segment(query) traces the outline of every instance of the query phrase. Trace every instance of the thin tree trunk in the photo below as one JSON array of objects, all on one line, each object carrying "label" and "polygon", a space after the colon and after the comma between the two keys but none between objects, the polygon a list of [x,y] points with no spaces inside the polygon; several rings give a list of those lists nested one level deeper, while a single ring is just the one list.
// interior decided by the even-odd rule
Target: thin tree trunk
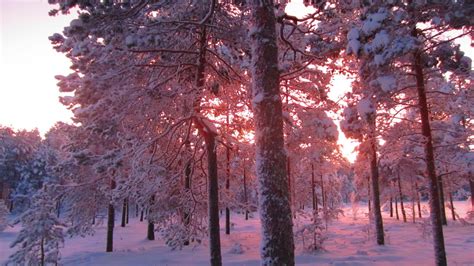
[{"label": "thin tree trunk", "polygon": [[[115,222],[115,211],[114,207],[112,203],[109,203],[108,208],[108,219],[107,223],[106,252],[112,252],[113,250],[113,234]],[[115,189],[115,181],[111,180],[111,190]]]},{"label": "thin tree trunk", "polygon": [[[186,164],[185,169],[185,173],[184,187],[187,192],[191,189],[191,184],[192,164],[191,159],[189,159],[189,160]],[[187,208],[185,208],[183,216],[183,223],[185,228],[189,228],[191,218],[191,214]],[[185,239],[183,243],[184,247],[190,244],[189,239]],[[186,144],[185,142],[186,149],[189,150],[190,148],[190,144],[188,140]]]},{"label": "thin tree trunk", "polygon": [[393,217],[393,199],[394,198],[390,197],[390,217]]},{"label": "thin tree trunk", "polygon": [[395,197],[395,205],[396,219],[399,220],[398,204],[398,202],[397,197]]},{"label": "thin tree trunk", "polygon": [[456,221],[456,217],[454,205],[453,200],[452,193],[450,190],[449,195],[449,199],[451,208],[451,212],[453,221]]},{"label": "thin tree trunk", "polygon": [[130,223],[129,222],[129,201],[127,197],[126,199],[126,224]]},{"label": "thin tree trunk", "polygon": [[370,214],[372,210],[371,209],[371,197],[372,197],[370,185],[371,184],[370,180],[370,176],[367,176],[367,181],[368,197],[367,195],[368,201],[368,208],[369,214]]},{"label": "thin tree trunk", "polygon": [[420,192],[418,190],[418,186],[416,182],[415,185],[416,192],[417,198],[417,199],[418,215],[421,220],[422,217],[421,209],[421,205]]},{"label": "thin tree trunk", "polygon": [[278,49],[276,39],[275,18],[273,1],[252,0],[250,7],[251,11],[252,29],[250,34],[252,53],[252,87],[256,151],[256,169],[259,186],[259,206],[262,229],[261,252],[261,265],[286,265],[290,266],[295,264],[294,255],[294,246],[292,216],[292,212],[290,204],[290,191],[288,186],[286,165],[287,161],[284,144],[282,105],[279,87]]},{"label": "thin tree trunk", "polygon": [[[226,149],[226,173],[225,188],[229,196],[230,184],[230,148],[227,144]],[[228,236],[230,233],[230,225],[231,227],[230,220],[230,210],[228,206],[227,205],[225,210],[226,214],[225,227],[225,232]],[[229,124],[229,115],[227,112],[227,123],[227,127]]]},{"label": "thin tree trunk", "polygon": [[155,200],[155,196],[153,195],[150,200],[150,207],[148,208],[147,221],[148,219],[147,234],[147,239],[150,240],[155,240],[154,225],[153,220],[151,216],[152,212],[152,208],[154,204]]},{"label": "thin tree trunk", "polygon": [[123,200],[122,210],[121,223],[121,227],[125,227],[126,223],[126,199]]},{"label": "thin tree trunk", "polygon": [[43,266],[45,265],[45,259],[44,242],[44,237],[41,238],[40,251],[40,265]]},{"label": "thin tree trunk", "polygon": [[416,216],[415,203],[415,199],[413,196],[412,201],[412,222],[415,223],[416,221]]},{"label": "thin tree trunk", "polygon": [[58,198],[56,203],[57,217],[58,218],[60,218],[60,213],[61,205],[60,198]]},{"label": "thin tree trunk", "polygon": [[398,185],[400,201],[401,210],[403,218],[403,220],[406,224],[407,220],[406,213],[405,211],[403,199],[403,196],[401,184],[401,180],[399,170],[397,174]]},{"label": "thin tree trunk", "polygon": [[248,220],[248,201],[247,190],[247,186],[246,181],[247,183],[246,171],[245,158],[244,160],[243,177],[244,195],[244,200],[246,208],[245,209],[245,220]]},{"label": "thin tree trunk", "polygon": [[[429,113],[425,89],[422,58],[420,50],[414,53],[414,70],[416,79],[419,102],[419,107],[422,125],[422,134],[425,138],[425,144],[426,164],[428,176],[430,184],[430,206],[433,237],[433,242],[435,254],[435,261],[438,266],[442,266],[447,265],[443,231],[441,217],[440,198],[435,165],[430,123],[429,118]],[[415,28],[413,32],[414,37],[417,37],[417,29]]]},{"label": "thin tree trunk", "polygon": [[140,215],[140,222],[142,222],[144,217],[144,211],[142,208]]},{"label": "thin tree trunk", "polygon": [[314,165],[315,164],[311,163],[311,183],[312,201],[312,205],[314,214],[316,214],[318,213],[316,200],[315,189],[315,182],[314,169]]},{"label": "thin tree trunk", "polygon": [[138,218],[139,216],[139,206],[137,203],[135,206],[135,218]]}]

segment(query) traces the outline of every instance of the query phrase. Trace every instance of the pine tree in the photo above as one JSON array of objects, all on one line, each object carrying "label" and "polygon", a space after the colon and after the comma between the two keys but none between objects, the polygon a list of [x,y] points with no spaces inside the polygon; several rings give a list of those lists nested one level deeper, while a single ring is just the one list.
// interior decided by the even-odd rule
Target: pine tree
[{"label": "pine tree", "polygon": [[63,229],[65,225],[55,217],[55,203],[44,187],[43,189],[33,196],[31,207],[20,216],[18,222],[21,222],[22,228],[18,236],[10,247],[18,247],[18,250],[9,257],[9,262],[16,264],[41,265],[52,264],[57,264],[60,259],[59,248],[64,244],[64,236]]}]

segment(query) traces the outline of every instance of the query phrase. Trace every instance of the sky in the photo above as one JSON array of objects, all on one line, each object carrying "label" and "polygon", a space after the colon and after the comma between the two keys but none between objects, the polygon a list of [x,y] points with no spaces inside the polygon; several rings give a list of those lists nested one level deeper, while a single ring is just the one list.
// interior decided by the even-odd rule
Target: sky
[{"label": "sky", "polygon": [[[67,58],[53,49],[47,37],[54,33],[61,32],[63,27],[69,24],[72,16],[60,15],[56,17],[49,17],[48,12],[51,8],[47,0],[0,0],[0,125],[8,126],[18,129],[30,129],[38,128],[41,134],[45,134],[57,121],[70,121],[71,112],[58,102],[59,93],[54,75],[65,75],[70,72]],[[343,79],[334,80],[333,88],[329,96],[335,98],[341,96],[346,90],[350,89],[349,82]],[[351,152],[358,143],[347,140],[341,133],[339,142],[343,147],[343,152],[352,162],[355,158],[355,153]],[[288,5],[286,11],[291,14],[302,16],[311,10],[303,9],[302,0],[295,0]],[[469,47],[469,42],[463,42],[463,50],[468,51],[470,56],[474,58],[473,49]]]},{"label": "sky", "polygon": [[56,32],[61,32],[63,26],[68,25],[71,18],[66,16],[49,17],[47,12],[51,9],[47,0],[0,0],[0,125],[9,126],[19,129],[21,128],[30,129],[38,128],[43,135],[56,121],[68,121],[71,113],[58,102],[59,93],[54,76],[59,74],[66,75],[69,71],[69,63],[65,56],[54,51],[47,37]]}]

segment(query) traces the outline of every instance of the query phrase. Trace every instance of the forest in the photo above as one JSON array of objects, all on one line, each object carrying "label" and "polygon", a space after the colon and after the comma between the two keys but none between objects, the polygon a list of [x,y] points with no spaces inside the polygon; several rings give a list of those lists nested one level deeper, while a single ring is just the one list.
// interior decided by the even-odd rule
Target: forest
[{"label": "forest", "polygon": [[[49,0],[51,17],[75,15],[62,32],[49,35],[51,47],[70,61],[69,74],[55,76],[61,96],[59,101],[73,113],[72,123],[57,122],[43,137],[39,131],[0,126],[0,263],[7,265],[446,265],[472,265],[474,258],[474,95],[471,60],[474,32],[474,2],[466,0],[303,0],[296,14],[287,9],[295,0]],[[358,143],[354,151],[342,150],[347,142]]]}]

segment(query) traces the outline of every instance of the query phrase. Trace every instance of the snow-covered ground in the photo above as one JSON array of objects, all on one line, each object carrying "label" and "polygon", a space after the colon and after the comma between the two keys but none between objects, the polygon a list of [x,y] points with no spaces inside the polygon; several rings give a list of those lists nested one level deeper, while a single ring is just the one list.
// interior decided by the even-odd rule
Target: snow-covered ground
[{"label": "snow-covered ground", "polygon": [[[384,224],[386,232],[386,246],[378,246],[374,243],[374,239],[370,239],[367,230],[366,206],[361,206],[357,220],[353,220],[352,207],[344,208],[345,216],[329,224],[328,237],[325,243],[325,250],[314,254],[305,253],[302,248],[302,240],[296,240],[297,256],[296,261],[299,265],[434,265],[432,244],[429,238],[422,237],[421,225],[411,223],[410,215],[408,224],[389,217],[388,212],[384,212]],[[78,237],[66,240],[65,247],[61,250],[62,256],[61,264],[68,265],[184,265],[209,265],[207,244],[187,247],[182,250],[171,251],[158,237],[155,241],[146,241],[146,223],[140,222],[133,217],[125,229],[116,225],[114,239],[114,253],[105,253],[105,225],[99,226],[95,235],[84,238]],[[224,265],[259,265],[259,255],[260,227],[257,215],[247,221],[240,214],[233,214],[231,221],[235,224],[230,235],[226,235],[221,231],[222,253]],[[474,265],[474,225],[463,225],[458,222],[453,222],[449,218],[449,224],[444,229],[448,261],[449,265]],[[8,247],[19,231],[18,226],[0,233],[0,263],[4,264],[12,250]],[[456,202],[455,206],[460,216],[464,217],[466,212],[470,207],[469,202]],[[296,228],[304,224],[305,220],[299,220],[295,222]],[[412,214],[408,209],[407,214]],[[221,218],[221,228],[223,223]]]}]

